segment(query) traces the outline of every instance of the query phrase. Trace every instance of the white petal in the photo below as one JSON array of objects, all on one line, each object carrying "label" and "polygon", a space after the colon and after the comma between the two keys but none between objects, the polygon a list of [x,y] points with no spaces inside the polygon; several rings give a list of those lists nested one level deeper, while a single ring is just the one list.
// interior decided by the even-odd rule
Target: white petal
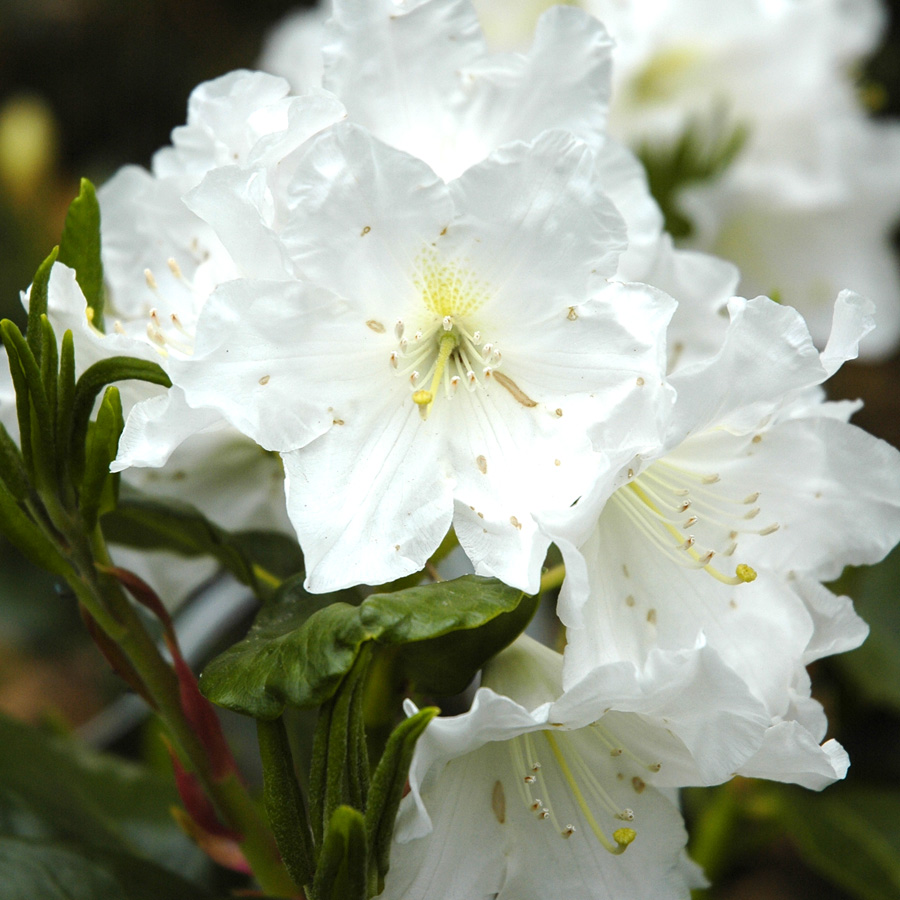
[{"label": "white petal", "polygon": [[422,421],[405,385],[397,380],[383,396],[370,396],[367,402],[346,413],[336,410],[343,418],[311,445],[284,455],[288,512],[297,531],[306,558],[308,590],[324,592],[360,583],[380,584],[420,570],[449,529],[452,513],[452,475],[442,463],[435,433]]},{"label": "white petal", "polygon": [[307,280],[327,286],[349,302],[365,307],[373,317],[394,316],[385,323],[389,328],[415,296],[412,280],[419,254],[449,224],[453,209],[445,185],[423,162],[380,143],[359,127],[341,123],[303,147],[289,195],[291,214],[281,235],[299,273]]},{"label": "white petal", "polygon": [[849,759],[845,750],[837,741],[831,740],[820,746],[810,733],[797,722],[789,721],[776,724],[767,731],[764,743],[754,758],[741,767],[739,774],[781,782],[795,783],[812,790],[820,790],[837,780],[844,778],[849,767]]}]

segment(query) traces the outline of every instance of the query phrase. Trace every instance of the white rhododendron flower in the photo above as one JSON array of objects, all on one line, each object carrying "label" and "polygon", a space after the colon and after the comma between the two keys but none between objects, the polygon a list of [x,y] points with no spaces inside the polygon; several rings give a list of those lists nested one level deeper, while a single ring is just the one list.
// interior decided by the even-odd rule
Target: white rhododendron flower
[{"label": "white rhododendron flower", "polygon": [[[338,125],[305,145],[285,193],[294,205],[280,235],[258,251],[269,259],[286,258],[282,281],[241,280],[219,287],[201,312],[194,357],[171,363],[173,377],[193,407],[216,409],[263,446],[284,452],[290,513],[306,556],[309,586],[318,591],[361,582],[380,583],[420,569],[452,524],[477,571],[535,591],[547,543],[531,516],[539,508],[565,508],[586,491],[603,469],[608,451],[656,446],[671,400],[662,379],[664,330],[673,308],[670,297],[645,286],[607,284],[625,240],[621,219],[593,177],[594,161],[590,149],[564,133],[548,132],[531,144],[511,143],[448,185],[423,162],[382,144],[356,125]],[[237,222],[227,225],[237,243]]]},{"label": "white rhododendron flower", "polygon": [[[628,462],[613,489],[580,499],[580,518],[568,517],[558,528],[544,520],[566,557],[568,571],[558,610],[568,629],[566,685],[577,682],[587,670],[618,660],[642,661],[656,649],[690,648],[703,640],[749,687],[780,727],[769,735],[765,753],[799,752],[798,765],[824,735],[824,717],[809,697],[809,684],[802,667],[818,658],[857,647],[868,632],[846,597],[835,597],[818,582],[836,578],[844,566],[878,562],[900,537],[900,456],[895,449],[846,423],[856,404],[824,402],[818,386],[857,351],[858,340],[871,326],[871,304],[847,292],[838,299],[831,341],[820,356],[799,314],[766,298],[731,301],[732,320],[723,347],[714,359],[686,367],[670,379],[678,394],[667,440],[658,452]],[[845,764],[830,749],[812,763],[811,782],[816,784],[816,767]]]},{"label": "white rhododendron flower", "polygon": [[[698,657],[664,661],[645,679],[628,666],[611,666],[596,691],[576,697],[562,693],[560,655],[524,636],[489,663],[470,710],[459,716],[434,719],[418,742],[409,776],[411,792],[401,803],[383,898],[422,898],[524,900],[546,897],[549,889],[557,896],[688,898],[691,888],[702,883],[698,870],[684,857],[685,834],[679,811],[661,785],[694,778],[686,744],[667,729],[658,715],[661,697],[677,709],[679,695],[689,697],[721,673],[705,667]],[[695,707],[693,727],[684,727],[685,738],[702,743],[706,730],[731,731],[739,748],[746,738],[739,714]],[[729,777],[728,762],[722,758],[719,779]]]}]

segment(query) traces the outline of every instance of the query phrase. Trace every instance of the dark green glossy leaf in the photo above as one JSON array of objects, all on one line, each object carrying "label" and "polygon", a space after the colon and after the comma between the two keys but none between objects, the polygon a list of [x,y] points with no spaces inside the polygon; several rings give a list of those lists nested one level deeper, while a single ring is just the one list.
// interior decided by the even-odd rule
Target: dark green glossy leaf
[{"label": "dark green glossy leaf", "polygon": [[[531,599],[522,617],[513,616],[523,598],[522,592],[493,579],[468,576],[452,581],[415,587],[388,594],[373,594],[358,606],[346,601],[354,598],[350,591],[340,595],[309,595],[303,590],[301,578],[290,579],[262,609],[246,638],[212,661],[203,673],[201,689],[215,703],[258,718],[275,718],[288,704],[302,709],[318,706],[330,697],[353,664],[364,641],[387,645],[409,645],[453,634],[452,641],[439,646],[446,653],[442,661],[435,658],[430,665],[430,679],[467,683],[486,660],[516,638],[535,607]],[[455,675],[437,677],[447,666]],[[491,646],[480,629],[489,627]],[[415,685],[431,683],[426,677]]]},{"label": "dark green glossy leaf", "polygon": [[103,331],[104,286],[101,253],[100,210],[93,185],[89,180],[82,178],[78,195],[69,207],[59,248],[58,260],[75,270],[78,283],[86,299],[92,322],[96,328]]},{"label": "dark green glossy leaf", "polygon": [[336,809],[330,821],[320,853],[314,885],[315,900],[367,900],[367,856],[365,822],[362,813],[345,805]]},{"label": "dark green glossy leaf", "polygon": [[[4,717],[0,719],[0,834],[51,841],[71,841],[83,846],[154,860],[162,866],[191,877],[208,871],[208,862],[188,838],[184,836],[171,817],[170,808],[180,802],[173,784],[143,769],[110,756],[93,752],[69,739],[41,732]],[[44,898],[38,891],[30,896]]]},{"label": "dark green glossy leaf", "polygon": [[900,599],[900,548],[896,548],[883,562],[877,565],[848,572],[837,587],[853,595],[856,610],[870,626],[870,634],[861,647],[836,659],[837,664],[843,669],[871,701],[900,710]]},{"label": "dark green glossy leaf", "polygon": [[0,837],[0,872],[2,876],[2,900],[214,900],[213,895],[173,873],[144,859],[121,852],[100,850],[72,842],[49,841],[12,837]]},{"label": "dark green glossy leaf", "polygon": [[796,789],[786,789],[780,793],[779,818],[807,864],[860,900],[896,900],[900,895],[900,791],[893,789],[878,789],[841,785],[818,794]]},{"label": "dark green glossy leaf", "polygon": [[109,542],[149,550],[170,550],[188,557],[211,556],[244,584],[255,586],[256,580],[251,563],[244,554],[240,546],[229,533],[209,521],[193,506],[170,499],[150,497],[133,489],[123,490],[117,508],[102,519],[103,532]]}]

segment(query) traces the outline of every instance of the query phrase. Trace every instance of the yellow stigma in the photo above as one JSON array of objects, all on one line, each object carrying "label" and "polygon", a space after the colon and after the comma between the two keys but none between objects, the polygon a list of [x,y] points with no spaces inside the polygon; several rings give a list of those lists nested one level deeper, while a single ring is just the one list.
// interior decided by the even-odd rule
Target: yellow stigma
[{"label": "yellow stigma", "polygon": [[757,572],[750,566],[746,564],[739,564],[736,568],[736,577],[739,578],[742,583],[749,583],[753,581],[757,578]]},{"label": "yellow stigma", "polygon": [[637,835],[636,831],[631,828],[624,828],[617,829],[613,834],[613,837],[617,844],[623,848],[623,849],[633,842]]},{"label": "yellow stigma", "polygon": [[440,338],[438,356],[429,390],[416,390],[413,395],[413,400],[419,407],[420,414],[423,419],[427,419],[429,413],[445,370],[447,362],[455,348],[459,345],[459,337],[455,331],[445,331]]}]

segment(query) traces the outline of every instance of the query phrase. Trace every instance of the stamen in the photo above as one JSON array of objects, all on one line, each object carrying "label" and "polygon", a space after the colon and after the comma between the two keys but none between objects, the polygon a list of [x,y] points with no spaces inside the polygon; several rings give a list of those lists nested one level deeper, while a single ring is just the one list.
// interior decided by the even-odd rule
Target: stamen
[{"label": "stamen", "polygon": [[176,279],[181,280],[183,277],[182,272],[176,260],[170,257],[167,261],[167,264],[172,274]]}]

